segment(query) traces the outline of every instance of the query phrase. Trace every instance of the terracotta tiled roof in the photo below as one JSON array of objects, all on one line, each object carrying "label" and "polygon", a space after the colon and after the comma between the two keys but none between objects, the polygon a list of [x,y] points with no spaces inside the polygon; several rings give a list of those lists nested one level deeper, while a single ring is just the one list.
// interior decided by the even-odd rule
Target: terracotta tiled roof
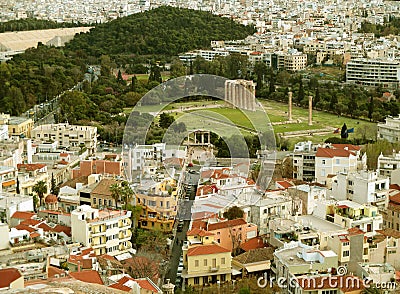
[{"label": "terracotta tiled roof", "polygon": [[56,274],[61,275],[61,274],[65,274],[65,271],[56,267],[49,265],[48,268],[48,277],[51,278],[55,277]]},{"label": "terracotta tiled roof", "polygon": [[204,255],[220,253],[231,252],[230,250],[216,244],[212,244],[208,245],[201,245],[194,247],[188,249],[187,255],[189,256],[193,256]]},{"label": "terracotta tiled roof", "polygon": [[350,151],[357,151],[361,150],[361,146],[358,146],[350,144],[332,144],[332,146],[336,149],[346,149]]},{"label": "terracotta tiled roof", "polygon": [[40,236],[40,234],[36,232],[32,232],[31,234],[30,232],[30,238],[33,238],[31,239],[36,238]]},{"label": "terracotta tiled roof", "polygon": [[53,230],[53,232],[58,232],[56,233],[64,232],[67,236],[71,237],[72,236],[71,233],[71,227],[59,225],[56,225]]},{"label": "terracotta tiled roof", "polygon": [[45,199],[45,203],[54,203],[58,202],[57,196],[53,194],[50,194],[46,196]]},{"label": "terracotta tiled roof", "polygon": [[265,261],[270,261],[274,259],[273,252],[274,254],[274,248],[270,247],[265,247],[267,248],[260,248],[254,249],[234,257],[234,260],[242,264],[247,264]]},{"label": "terracotta tiled roof", "polygon": [[214,234],[203,229],[195,228],[191,229],[191,230],[187,232],[187,236],[197,236],[197,235],[202,237],[205,236],[213,236]]},{"label": "terracotta tiled roof", "polygon": [[318,148],[315,156],[318,157],[326,158],[343,157],[348,157],[351,155],[355,155],[354,153],[347,150],[341,149],[323,148]]},{"label": "terracotta tiled roof", "polygon": [[287,181],[277,181],[276,183],[286,189],[292,186],[293,186],[293,184]]},{"label": "terracotta tiled roof", "polygon": [[218,192],[218,187],[217,189],[216,185],[205,185],[198,187],[198,188],[196,192],[196,196],[206,195]]},{"label": "terracotta tiled roof", "polygon": [[158,293],[159,291],[158,289],[153,286],[151,282],[147,278],[141,279],[134,279],[130,277],[126,276],[124,276],[114,284],[109,286],[109,287],[127,292],[133,291],[131,290],[133,289],[127,286],[127,282],[132,281],[136,282],[140,287],[141,288],[150,291],[154,293]]},{"label": "terracotta tiled roof", "polygon": [[151,291],[155,293],[159,292],[158,291],[147,279],[135,279],[135,280],[143,290],[144,289]]},{"label": "terracotta tiled roof", "polygon": [[43,221],[41,221],[34,219],[25,219],[24,221],[20,222],[20,225],[33,226],[35,226],[41,223]]},{"label": "terracotta tiled roof", "polygon": [[400,232],[396,230],[389,228],[385,228],[387,229],[380,230],[376,230],[376,232],[382,235],[390,237],[393,237],[397,239],[400,238]]},{"label": "terracotta tiled roof", "polygon": [[400,204],[400,193],[398,193],[394,195],[389,197],[391,203],[392,202],[396,204]]},{"label": "terracotta tiled roof", "polygon": [[17,164],[17,168],[20,172],[20,170],[33,171],[41,169],[45,167],[47,165],[43,164]]},{"label": "terracotta tiled roof", "polygon": [[348,235],[351,236],[355,235],[364,234],[365,232],[359,228],[355,227],[351,228],[349,228],[348,231]]},{"label": "terracotta tiled roof", "polygon": [[25,225],[22,225],[20,224],[15,227],[15,228],[19,230],[25,230],[29,232],[30,233],[34,232],[37,230],[29,226]]},{"label": "terracotta tiled roof", "polygon": [[10,217],[13,218],[18,219],[22,219],[27,220],[25,219],[30,219],[37,214],[34,214],[36,213],[30,212],[17,211]]},{"label": "terracotta tiled roof", "polygon": [[118,181],[114,179],[102,179],[92,191],[91,193],[94,194],[108,196],[112,197],[111,196],[112,192],[110,190],[110,186],[119,182],[120,181]]},{"label": "terracotta tiled roof", "polygon": [[22,276],[18,269],[14,268],[7,268],[5,269],[0,269],[0,289],[3,288],[8,288],[12,282],[13,282]]},{"label": "terracotta tiled roof", "polygon": [[[310,278],[311,277],[297,278],[297,282],[301,288],[306,291],[326,289],[341,289],[343,293],[364,289],[363,282],[359,277],[347,275],[348,276],[336,276],[326,277],[318,276]],[[333,287],[332,285],[337,285],[337,287]]]},{"label": "terracotta tiled roof", "polygon": [[244,251],[248,251],[259,248],[263,248],[266,247],[261,237],[254,237],[256,238],[252,238],[245,242],[240,245],[240,248],[244,250]]},{"label": "terracotta tiled roof", "polygon": [[193,220],[192,224],[192,228],[195,228],[202,229],[206,230],[207,226],[207,222],[202,220]]},{"label": "terracotta tiled roof", "polygon": [[88,183],[88,177],[86,176],[82,176],[80,177],[76,177],[78,178],[71,179],[66,182],[62,184],[61,183],[61,187],[70,186],[68,187],[76,188],[76,184],[78,183],[82,183],[83,185],[87,185]]},{"label": "terracotta tiled roof", "polygon": [[240,218],[232,220],[224,221],[223,221],[211,224],[208,224],[208,231],[218,230],[219,229],[231,227],[239,226],[247,224],[247,223],[244,219]]},{"label": "terracotta tiled roof", "polygon": [[104,284],[98,272],[93,270],[87,270],[89,271],[73,272],[68,274],[77,280],[88,283],[94,283],[102,285]]}]

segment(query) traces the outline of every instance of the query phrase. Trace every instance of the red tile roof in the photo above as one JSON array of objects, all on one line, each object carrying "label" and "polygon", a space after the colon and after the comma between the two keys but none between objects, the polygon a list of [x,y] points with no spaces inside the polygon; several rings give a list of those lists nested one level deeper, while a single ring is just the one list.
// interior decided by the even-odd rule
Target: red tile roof
[{"label": "red tile roof", "polygon": [[221,229],[231,227],[239,226],[247,224],[247,222],[243,219],[242,218],[238,218],[233,220],[223,221],[211,224],[208,224],[208,231],[218,230]]},{"label": "red tile roof", "polygon": [[49,265],[48,268],[48,277],[51,278],[55,277],[55,275],[58,275],[65,274],[65,271],[56,267]]},{"label": "red tile roof", "polygon": [[3,288],[8,288],[12,282],[13,282],[22,276],[18,269],[14,268],[7,268],[5,269],[0,269],[0,289]]},{"label": "red tile roof", "polygon": [[264,243],[263,239],[260,237],[254,237],[256,238],[252,238],[245,242],[240,245],[240,248],[247,252],[254,249],[267,247]]},{"label": "red tile roof", "polygon": [[391,203],[392,202],[396,204],[400,204],[400,193],[398,193],[394,195],[389,197]]},{"label": "red tile roof", "polygon": [[206,195],[219,192],[218,191],[218,187],[217,189],[216,185],[206,185],[198,187],[196,194],[196,196]]},{"label": "red tile roof", "polygon": [[286,189],[292,186],[293,186],[293,184],[287,181],[277,181],[276,183]]},{"label": "red tile roof", "polygon": [[30,233],[34,232],[37,230],[29,226],[25,225],[22,225],[20,224],[15,227],[18,230],[25,230],[29,232]]},{"label": "red tile roof", "polygon": [[231,252],[230,250],[216,244],[212,244],[208,245],[201,245],[194,247],[188,249],[187,255],[189,256],[193,256],[204,255],[220,253]]},{"label": "red tile roof", "polygon": [[193,220],[192,224],[192,228],[195,228],[202,229],[206,230],[207,226],[207,222],[202,220]]},{"label": "red tile roof", "polygon": [[20,222],[20,225],[35,226],[41,223],[42,222],[44,221],[40,221],[35,219],[25,219],[24,221]]},{"label": "red tile roof", "polygon": [[393,237],[397,239],[400,238],[400,232],[396,230],[388,228],[381,230],[376,230],[376,232],[382,235],[390,237]]},{"label": "red tile roof", "polygon": [[350,144],[332,144],[332,146],[336,149],[346,149],[350,151],[357,151],[361,150],[361,146],[358,146]]},{"label": "red tile roof", "polygon": [[30,219],[34,216],[36,215],[36,214],[32,212],[17,211],[10,217],[13,218],[18,219],[22,219],[27,220],[25,219]]},{"label": "red tile roof", "polygon": [[135,280],[143,290],[144,289],[151,291],[155,293],[159,292],[158,291],[150,282],[149,280],[145,279],[135,279]]},{"label": "red tile roof", "polygon": [[197,235],[202,237],[205,236],[213,236],[214,234],[203,229],[198,228],[195,228],[191,229],[191,230],[187,232],[187,236],[197,236]]},{"label": "red tile roof", "polygon": [[323,148],[319,147],[315,156],[318,157],[326,158],[343,157],[348,157],[351,155],[356,155],[352,152],[347,150],[341,149]]},{"label": "red tile roof", "polygon": [[87,270],[89,271],[73,272],[69,274],[69,275],[77,280],[88,283],[94,283],[102,285],[104,284],[98,272],[93,270]]},{"label": "red tile roof", "polygon": [[128,282],[129,281],[133,281],[137,283],[141,287],[139,288],[145,289],[154,293],[158,293],[158,289],[154,287],[150,281],[146,278],[142,279],[134,279],[130,277],[126,276],[124,276],[114,284],[109,286],[111,288],[121,290],[127,292],[129,292],[133,290],[129,287],[124,284]]},{"label": "red tile roof", "polygon": [[71,237],[72,236],[71,233],[71,227],[59,225],[56,225],[53,230],[53,232],[58,232],[56,233],[64,232],[67,236]]},{"label": "red tile roof", "polygon": [[19,171],[23,169],[27,171],[32,171],[39,170],[47,166],[45,165],[47,164],[17,164],[17,167]]},{"label": "red tile roof", "polygon": [[351,236],[362,234],[366,233],[365,232],[359,228],[355,227],[351,228],[349,228],[348,231],[348,235]]}]

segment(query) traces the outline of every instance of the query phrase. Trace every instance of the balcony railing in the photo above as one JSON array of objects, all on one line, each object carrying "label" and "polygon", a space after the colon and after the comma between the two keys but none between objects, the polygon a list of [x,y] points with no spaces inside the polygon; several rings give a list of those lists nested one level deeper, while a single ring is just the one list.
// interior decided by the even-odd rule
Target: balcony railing
[{"label": "balcony railing", "polygon": [[210,266],[209,269],[210,272],[217,272],[219,270],[219,266]]}]

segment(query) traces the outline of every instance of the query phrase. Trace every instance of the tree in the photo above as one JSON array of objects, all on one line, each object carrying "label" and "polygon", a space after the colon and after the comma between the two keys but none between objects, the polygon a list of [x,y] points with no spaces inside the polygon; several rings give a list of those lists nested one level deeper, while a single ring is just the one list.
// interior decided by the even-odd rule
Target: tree
[{"label": "tree", "polygon": [[303,85],[302,79],[300,79],[298,92],[297,99],[297,103],[300,104],[301,104],[305,96]]},{"label": "tree", "polygon": [[19,179],[17,176],[16,189],[16,194],[19,195],[20,193],[20,184]]},{"label": "tree", "polygon": [[52,172],[51,183],[51,188],[50,193],[54,195],[58,196],[60,188],[56,185],[56,182],[54,178],[54,174]]},{"label": "tree", "polygon": [[39,181],[33,186],[32,191],[36,193],[39,198],[39,204],[42,205],[43,203],[44,194],[47,193],[47,188],[48,190],[46,183],[43,181]]},{"label": "tree", "polygon": [[170,128],[169,127],[175,120],[173,116],[166,113],[162,113],[160,114],[159,123],[159,127],[160,127],[164,129]]},{"label": "tree", "polygon": [[121,182],[115,183],[111,185],[110,186],[109,188],[111,192],[111,197],[114,199],[115,203],[115,208],[117,208],[117,203],[121,202],[125,203],[123,204],[125,210],[130,202],[134,194],[133,190],[132,190],[127,181],[123,181]]},{"label": "tree", "polygon": [[186,69],[182,62],[181,63],[180,59],[176,59],[172,62],[170,72],[171,75],[171,78],[176,78],[181,76],[185,76],[186,74]]},{"label": "tree", "polygon": [[152,65],[150,69],[149,80],[148,78],[149,83],[151,82],[155,82],[162,83],[162,79],[160,67],[157,65]]},{"label": "tree", "polygon": [[231,207],[226,211],[223,213],[224,218],[228,218],[226,219],[231,220],[239,218],[243,218],[244,214],[244,211],[240,208],[236,206],[232,206],[234,207]]}]

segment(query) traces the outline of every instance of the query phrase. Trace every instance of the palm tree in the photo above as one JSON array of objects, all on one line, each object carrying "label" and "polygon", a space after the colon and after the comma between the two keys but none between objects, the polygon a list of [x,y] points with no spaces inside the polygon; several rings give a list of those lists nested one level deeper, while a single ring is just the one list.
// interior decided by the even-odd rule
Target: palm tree
[{"label": "palm tree", "polygon": [[132,190],[127,181],[123,181],[123,182],[116,183],[111,185],[110,188],[112,198],[114,199],[116,204],[116,209],[117,207],[117,203],[123,201],[124,203],[124,209],[128,208],[127,207],[127,205],[131,200],[134,194],[133,190]]},{"label": "palm tree", "polygon": [[122,195],[123,192],[119,183],[115,183],[111,185],[110,186],[109,188],[111,192],[111,197],[114,199],[115,203],[115,208],[117,208],[117,203],[121,201]]},{"label": "palm tree", "polygon": [[44,194],[47,193],[47,184],[43,181],[39,181],[34,185],[32,190],[36,193],[40,200],[40,203],[38,204],[42,205]]}]

